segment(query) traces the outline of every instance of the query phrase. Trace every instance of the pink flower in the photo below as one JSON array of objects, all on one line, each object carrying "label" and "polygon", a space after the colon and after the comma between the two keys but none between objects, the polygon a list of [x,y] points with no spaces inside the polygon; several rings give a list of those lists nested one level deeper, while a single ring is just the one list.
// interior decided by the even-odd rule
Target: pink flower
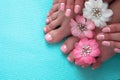
[{"label": "pink flower", "polygon": [[73,57],[75,58],[75,62],[76,64],[81,66],[85,64],[89,64],[89,65],[96,62],[95,57],[99,56],[100,55],[100,51],[99,46],[95,39],[91,39],[89,40],[86,38],[84,38],[80,40],[81,41],[75,44],[75,49],[73,51]]},{"label": "pink flower", "polygon": [[93,38],[93,34],[92,30],[96,29],[95,28],[95,26],[93,22],[88,20],[86,22],[86,19],[82,16],[77,16],[76,19],[76,21],[72,19],[71,20],[70,24],[72,28],[71,29],[72,35],[76,37],[82,38],[86,37],[89,38]]}]

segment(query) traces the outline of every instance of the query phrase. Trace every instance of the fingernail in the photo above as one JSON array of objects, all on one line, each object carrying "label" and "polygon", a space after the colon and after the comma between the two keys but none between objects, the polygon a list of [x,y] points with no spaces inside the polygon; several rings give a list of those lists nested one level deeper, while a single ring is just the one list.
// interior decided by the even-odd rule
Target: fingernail
[{"label": "fingernail", "polygon": [[75,5],[75,7],[74,11],[76,14],[79,13],[80,9],[80,6],[79,5]]},{"label": "fingernail", "polygon": [[61,3],[60,6],[60,10],[63,11],[64,11],[65,7],[65,3]]},{"label": "fingernail", "polygon": [[49,23],[51,21],[48,19],[46,19],[46,23]]},{"label": "fingernail", "polygon": [[69,62],[73,62],[71,58],[69,57],[67,58]]},{"label": "fingernail", "polygon": [[67,9],[65,13],[65,16],[69,17],[71,14],[71,9]]},{"label": "fingernail", "polygon": [[47,41],[51,41],[52,40],[52,36],[50,34],[46,34],[45,38]]},{"label": "fingernail", "polygon": [[104,40],[105,36],[101,34],[97,36],[97,39],[100,40]]},{"label": "fingernail", "polygon": [[50,13],[48,12],[47,16],[50,16]]},{"label": "fingernail", "polygon": [[103,28],[102,32],[103,31],[104,32],[110,32],[110,28],[109,27]]},{"label": "fingernail", "polygon": [[108,41],[104,41],[101,43],[105,46],[110,46],[110,42]]},{"label": "fingernail", "polygon": [[47,32],[47,30],[45,26],[44,28],[44,32]]},{"label": "fingernail", "polygon": [[120,49],[119,48],[115,48],[114,51],[120,53]]},{"label": "fingernail", "polygon": [[67,46],[66,45],[62,45],[61,50],[65,53],[67,50]]}]

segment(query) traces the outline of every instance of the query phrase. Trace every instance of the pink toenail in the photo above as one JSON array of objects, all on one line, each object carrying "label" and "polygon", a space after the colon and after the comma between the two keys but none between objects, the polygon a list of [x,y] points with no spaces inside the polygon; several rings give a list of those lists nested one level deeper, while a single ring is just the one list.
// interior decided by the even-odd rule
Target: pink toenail
[{"label": "pink toenail", "polygon": [[104,40],[105,36],[101,34],[102,35],[98,35],[97,38],[99,40]]},{"label": "pink toenail", "polygon": [[50,34],[46,34],[45,38],[47,41],[51,41],[52,40],[52,36]]},{"label": "pink toenail", "polygon": [[64,11],[65,7],[65,3],[61,3],[60,6],[60,10],[63,11]]},{"label": "pink toenail", "polygon": [[49,23],[51,21],[48,19],[46,19],[46,23]]},{"label": "pink toenail", "polygon": [[69,57],[67,58],[69,62],[73,62],[71,58]]},{"label": "pink toenail", "polygon": [[110,28],[109,27],[103,28],[102,32],[103,31],[104,32],[110,32]]},{"label": "pink toenail", "polygon": [[67,9],[65,13],[65,16],[69,17],[71,14],[71,9]]},{"label": "pink toenail", "polygon": [[47,32],[47,30],[45,26],[44,28],[44,32]]},{"label": "pink toenail", "polygon": [[104,41],[101,43],[105,46],[110,46],[110,42],[108,41]]},{"label": "pink toenail", "polygon": [[80,6],[79,5],[75,5],[75,7],[74,11],[76,14],[79,13],[80,9]]},{"label": "pink toenail", "polygon": [[120,53],[120,49],[119,48],[115,48],[114,51]]},{"label": "pink toenail", "polygon": [[67,50],[67,46],[66,45],[62,45],[61,50],[65,53]]}]

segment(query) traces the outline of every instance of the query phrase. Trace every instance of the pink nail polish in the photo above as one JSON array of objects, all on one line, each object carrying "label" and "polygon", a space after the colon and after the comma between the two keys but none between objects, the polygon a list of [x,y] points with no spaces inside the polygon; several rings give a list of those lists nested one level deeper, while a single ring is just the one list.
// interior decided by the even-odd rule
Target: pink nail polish
[{"label": "pink nail polish", "polygon": [[44,28],[44,32],[47,32],[47,30],[45,26]]},{"label": "pink nail polish", "polygon": [[60,10],[63,11],[64,11],[65,7],[65,3],[60,3]]},{"label": "pink nail polish", "polygon": [[102,35],[98,35],[97,38],[99,40],[104,40],[105,36],[104,38],[104,35],[100,34]]},{"label": "pink nail polish", "polygon": [[67,50],[67,46],[66,45],[62,45],[61,50],[65,53]]},{"label": "pink nail polish", "polygon": [[108,41],[104,41],[101,43],[105,46],[110,46],[110,42]]},{"label": "pink nail polish", "polygon": [[71,9],[67,9],[65,13],[65,16],[69,17],[71,14]]},{"label": "pink nail polish", "polygon": [[68,58],[67,58],[69,62],[73,62],[69,56]]},{"label": "pink nail polish", "polygon": [[74,11],[76,14],[79,13],[80,9],[80,6],[79,5],[75,5],[75,7]]},{"label": "pink nail polish", "polygon": [[109,27],[103,28],[102,32],[103,31],[104,32],[110,32],[110,28]]},{"label": "pink nail polish", "polygon": [[49,23],[51,21],[48,19],[46,19],[46,23]]},{"label": "pink nail polish", "polygon": [[119,48],[115,48],[114,51],[120,53],[120,49]]},{"label": "pink nail polish", "polygon": [[46,34],[45,38],[47,41],[51,41],[52,40],[52,36],[50,34]]}]

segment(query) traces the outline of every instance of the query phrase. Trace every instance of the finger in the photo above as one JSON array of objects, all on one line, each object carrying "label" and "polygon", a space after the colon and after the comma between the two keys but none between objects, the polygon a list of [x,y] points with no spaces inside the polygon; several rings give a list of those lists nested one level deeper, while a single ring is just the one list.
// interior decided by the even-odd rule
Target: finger
[{"label": "finger", "polygon": [[104,34],[99,34],[97,37],[98,40],[103,40],[116,41],[120,41],[120,33],[108,33]]},{"label": "finger", "polygon": [[66,9],[65,16],[69,17],[69,15],[70,17],[73,12],[74,4],[74,0],[67,0]]},{"label": "finger", "polygon": [[120,22],[119,24],[115,24],[109,25],[101,30],[103,31],[101,32],[120,32]]},{"label": "finger", "polygon": [[115,48],[114,50],[115,52],[120,53],[120,48]]},{"label": "finger", "polygon": [[86,0],[75,0],[74,13],[78,14],[81,10],[82,12],[83,5],[84,7],[84,1]]},{"label": "finger", "polygon": [[120,48],[120,42],[110,41],[104,41],[101,43],[105,46],[109,46],[108,47],[110,46],[116,48]]},{"label": "finger", "polygon": [[48,16],[49,16],[55,12],[58,11],[59,4],[55,4],[51,9],[48,14]]},{"label": "finger", "polygon": [[56,12],[54,13],[46,19],[46,23],[48,24],[57,18],[58,14],[58,12]]},{"label": "finger", "polygon": [[59,0],[60,6],[60,10],[62,11],[66,10],[65,9],[66,0]]}]

